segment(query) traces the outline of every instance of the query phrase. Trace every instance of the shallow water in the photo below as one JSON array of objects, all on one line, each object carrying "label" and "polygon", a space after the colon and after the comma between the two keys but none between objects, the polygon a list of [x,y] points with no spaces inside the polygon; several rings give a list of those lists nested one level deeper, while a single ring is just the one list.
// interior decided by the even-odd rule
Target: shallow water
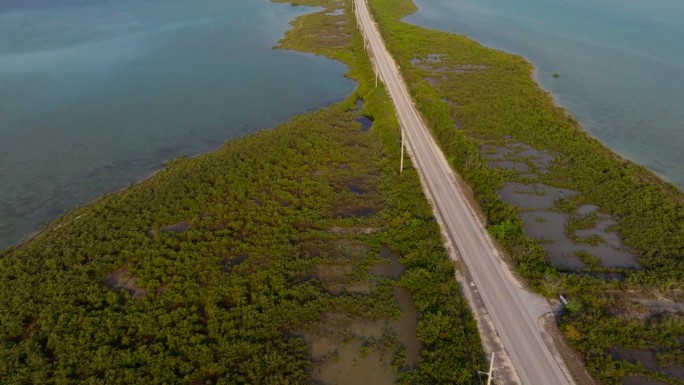
[{"label": "shallow water", "polygon": [[571,197],[578,193],[572,190],[553,187],[542,183],[526,184],[515,182],[508,182],[498,191],[503,201],[527,209],[545,209],[553,207],[555,201],[565,198]]},{"label": "shallow water", "polygon": [[399,320],[394,322],[394,326],[400,341],[404,346],[406,350],[406,367],[413,368],[417,366],[419,359],[420,351],[422,346],[417,335],[417,330],[418,314],[411,292],[405,288],[396,286],[394,289],[394,296],[402,312],[402,316]]},{"label": "shallow water", "polygon": [[614,360],[623,360],[634,363],[641,362],[644,366],[644,367],[650,370],[657,370],[658,366],[657,367],[655,352],[648,350],[634,350],[619,348],[609,348],[609,353]]},{"label": "shallow water", "polygon": [[363,345],[359,341],[342,345],[336,344],[330,346],[335,348],[336,358],[333,360],[328,360],[322,365],[314,368],[312,375],[314,381],[328,385],[350,385],[367,384],[390,385],[395,383],[396,375],[391,366],[391,354],[372,351],[365,354],[361,352]]},{"label": "shallow water", "polygon": [[589,204],[585,204],[580,206],[579,206],[576,211],[578,215],[582,216],[586,216],[595,212],[599,210],[599,207],[595,205]]},{"label": "shallow water", "polygon": [[310,352],[316,364],[312,371],[312,378],[316,383],[329,384],[394,384],[396,379],[396,372],[392,367],[393,352],[389,350],[378,350],[377,345],[386,333],[394,334],[405,348],[406,366],[399,369],[411,369],[416,367],[419,360],[421,345],[417,335],[418,314],[410,291],[401,287],[394,287],[394,298],[402,312],[402,317],[397,320],[380,319],[372,320],[351,317],[344,314],[327,313],[322,316],[319,330],[315,333],[305,333],[304,337],[310,345]]},{"label": "shallow water", "polygon": [[[671,376],[684,380],[684,367],[680,365],[675,365],[668,367],[660,367],[657,362],[656,356],[656,352],[652,350],[625,349],[614,347],[609,349],[609,353],[614,360],[624,360],[633,363],[640,363],[646,368],[653,371],[659,371]],[[643,384],[635,380],[630,380],[626,383]]]},{"label": "shallow water", "polygon": [[370,117],[363,115],[362,115],[355,120],[360,123],[362,128],[361,128],[363,132],[365,132],[369,131],[372,126],[373,122],[373,121]]},{"label": "shallow water", "polygon": [[[506,182],[498,192],[503,201],[521,208],[520,216],[526,234],[541,241],[548,261],[555,266],[564,270],[579,271],[595,269],[593,258],[597,258],[601,266],[611,268],[640,268],[636,255],[630,252],[613,228],[617,223],[611,216],[599,212],[599,207],[591,204],[583,204],[576,208],[575,215],[581,217],[596,215],[596,221],[592,227],[577,230],[569,238],[566,227],[572,215],[557,211],[557,201],[577,195],[577,191],[555,187],[541,183]],[[533,170],[544,174],[555,158],[548,152],[538,150],[525,143],[515,142],[500,146],[486,144],[482,146],[483,156],[488,162],[489,167],[507,169],[516,171],[518,180],[523,177],[531,182],[539,178],[537,174],[531,173],[528,166],[532,166]],[[613,278],[607,275],[606,279]]]},{"label": "shallow water", "polygon": [[489,167],[496,168],[500,168],[515,171],[519,173],[527,173],[529,170],[529,166],[525,163],[521,162],[509,161],[490,161],[486,163],[488,163]]},{"label": "shallow water", "polygon": [[[415,368],[418,364],[422,346],[417,335],[418,312],[410,290],[396,285],[393,289],[394,299],[402,314],[399,319],[369,319],[341,313],[324,313],[316,329],[304,332],[303,336],[310,345],[310,353],[315,362],[312,374],[313,381],[322,384],[391,384],[395,382],[397,374],[391,365],[395,351],[393,347],[383,347],[383,340],[390,335],[394,336],[405,350],[405,365],[398,370],[409,370]],[[335,294],[346,293],[368,294],[375,289],[375,282],[358,283],[350,285],[346,283],[353,272],[353,266],[336,264],[315,265],[314,276],[321,281],[329,292],[334,283],[338,284]],[[398,279],[404,270],[398,254],[383,244],[380,253],[380,258],[390,263],[376,263],[371,270],[371,275],[377,277],[371,281],[382,278]],[[360,284],[365,287],[365,291],[355,292],[349,287]]]},{"label": "shallow water", "polygon": [[580,252],[586,252],[598,258],[602,266],[610,268],[640,268],[636,255],[629,252],[616,233],[608,230],[609,226],[616,223],[610,220],[603,220],[598,222],[594,228],[576,231],[576,236],[585,237],[594,234],[599,235],[603,240],[597,244],[580,243],[572,241],[566,234],[565,227],[569,218],[568,214],[552,211],[529,211],[520,213],[525,233],[531,237],[545,241],[542,245],[548,253],[547,258],[554,265],[562,269],[573,270],[583,270],[587,267],[575,253]]},{"label": "shallow water", "polygon": [[339,313],[325,313],[321,318],[321,323],[316,331],[304,333],[303,337],[310,345],[310,351],[312,358],[316,361],[311,373],[313,379],[316,384],[339,385],[367,383],[380,384],[391,384],[395,382],[396,374],[391,365],[392,355],[391,351],[372,348],[376,339],[380,338],[389,327],[386,320],[372,321],[352,318],[347,315]]},{"label": "shallow water", "polygon": [[581,270],[585,269],[585,264],[574,253],[576,245],[565,235],[565,228],[568,218],[568,214],[550,211],[533,211],[520,213],[520,216],[523,221],[523,228],[528,236],[544,241],[542,245],[547,252],[547,259],[555,266],[561,269],[568,270]]},{"label": "shallow water", "polygon": [[534,175],[530,172],[530,165],[534,167],[536,171],[543,173],[547,172],[554,159],[553,155],[546,151],[541,151],[534,148],[527,144],[518,142],[511,142],[504,146],[482,145],[483,157],[488,160],[488,165],[493,168],[498,168],[509,169],[517,172],[520,176],[527,175]]},{"label": "shallow water", "polygon": [[[414,0],[420,10],[405,19],[411,23],[467,35],[485,45],[525,56],[537,67],[537,77],[543,87],[551,91],[559,104],[569,109],[589,132],[615,151],[653,170],[679,186],[684,187],[684,110],[680,107],[684,102],[684,22],[684,3],[678,0],[661,0],[654,2],[630,0]],[[560,77],[554,79],[553,73],[559,73]]]},{"label": "shallow water", "polygon": [[651,380],[645,377],[639,376],[630,376],[622,379],[621,384],[624,385],[667,385],[664,383],[659,381]]},{"label": "shallow water", "polygon": [[620,248],[624,246],[621,240],[618,235],[614,232],[609,230],[612,226],[618,225],[616,221],[609,219],[604,219],[597,222],[594,227],[587,229],[583,229],[575,231],[576,236],[582,238],[589,238],[593,236],[597,236],[601,238],[606,243],[611,246],[615,248]]},{"label": "shallow water", "polygon": [[353,90],[355,84],[344,77],[345,65],[318,56],[272,49],[289,26],[290,20],[314,8],[271,3],[267,0],[197,0],[192,2],[177,0],[66,0],[58,2],[46,0],[5,0],[0,3],[0,182],[0,248],[16,243],[38,230],[39,226],[73,207],[142,179],[160,167],[164,161],[183,155],[193,155],[217,148],[227,139],[272,126],[296,114],[321,107],[341,99]]},{"label": "shallow water", "polygon": [[406,268],[400,263],[398,254],[383,244],[380,253],[380,258],[385,260],[389,259],[389,262],[386,262],[375,264],[371,270],[371,274],[378,277],[398,280]]}]

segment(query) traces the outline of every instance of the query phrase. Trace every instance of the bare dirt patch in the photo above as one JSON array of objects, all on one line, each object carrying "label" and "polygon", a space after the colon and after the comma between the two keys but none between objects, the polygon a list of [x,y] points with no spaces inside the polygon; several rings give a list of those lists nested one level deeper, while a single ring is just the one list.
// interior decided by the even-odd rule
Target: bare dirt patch
[{"label": "bare dirt patch", "polygon": [[370,184],[368,180],[364,178],[355,178],[346,183],[345,184],[345,189],[353,194],[358,195],[363,195],[368,193],[374,191]]},{"label": "bare dirt patch", "polygon": [[343,293],[354,293],[369,294],[373,289],[369,281],[355,281],[353,275],[355,270],[353,266],[342,264],[319,264],[314,267],[313,276],[320,281],[328,292],[335,295]]},{"label": "bare dirt patch", "polygon": [[240,265],[248,259],[248,255],[244,254],[241,255],[225,257],[222,262],[222,267],[223,271],[228,272],[232,271],[232,269],[236,266]]},{"label": "bare dirt patch", "polygon": [[[187,221],[182,221],[177,223],[161,227],[157,229],[152,229],[148,231],[147,236],[152,239],[159,233],[173,233],[178,234],[187,231],[190,227],[190,223]],[[217,231],[222,229],[219,225],[215,230]]]},{"label": "bare dirt patch", "polygon": [[328,230],[332,233],[337,234],[361,234],[365,235],[372,234],[378,232],[382,232],[386,230],[385,228],[363,227],[333,227]]},{"label": "bare dirt patch", "polygon": [[128,266],[125,266],[112,272],[104,279],[103,284],[110,289],[123,289],[130,293],[133,298],[140,298],[147,295],[147,290],[137,285],[138,277],[134,274],[129,274]]},{"label": "bare dirt patch", "polygon": [[347,201],[341,201],[336,204],[333,208],[333,213],[338,216],[345,218],[364,218],[372,216],[377,210],[376,208],[371,206],[360,203]]},{"label": "bare dirt patch", "polygon": [[190,227],[190,223],[187,221],[183,221],[174,224],[162,227],[159,228],[159,232],[166,233],[164,232],[175,233],[181,233],[188,230]]},{"label": "bare dirt patch", "polygon": [[330,240],[318,239],[308,239],[295,242],[302,256],[308,258],[319,258],[333,260],[343,260],[346,262],[354,262],[359,261],[367,257],[370,251],[370,247],[363,242],[358,240],[348,239],[334,239]]}]

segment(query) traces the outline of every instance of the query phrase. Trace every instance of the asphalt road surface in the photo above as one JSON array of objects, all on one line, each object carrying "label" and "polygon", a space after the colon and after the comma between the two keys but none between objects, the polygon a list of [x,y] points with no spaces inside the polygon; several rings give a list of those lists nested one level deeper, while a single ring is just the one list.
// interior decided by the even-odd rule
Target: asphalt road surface
[{"label": "asphalt road surface", "polygon": [[478,289],[500,337],[522,381],[530,385],[543,385],[568,384],[568,381],[542,339],[537,323],[528,313],[513,283],[498,258],[485,230],[476,217],[454,179],[444,156],[431,137],[427,128],[413,104],[396,64],[387,50],[374,23],[364,0],[354,0],[357,15],[369,45],[368,49],[374,58],[382,79],[396,108],[397,114],[416,166],[429,190],[434,202],[437,213],[440,217],[452,242],[458,249]]}]

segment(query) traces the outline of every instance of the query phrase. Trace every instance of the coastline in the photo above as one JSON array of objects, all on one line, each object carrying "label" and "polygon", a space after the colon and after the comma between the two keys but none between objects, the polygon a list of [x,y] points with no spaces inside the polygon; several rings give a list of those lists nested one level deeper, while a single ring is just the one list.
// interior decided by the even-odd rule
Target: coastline
[{"label": "coastline", "polygon": [[[348,66],[340,60],[329,58],[319,54],[287,49],[285,55],[298,55],[312,57],[340,65],[339,71],[333,76],[349,83],[352,89],[340,88],[341,98],[333,100],[319,100],[282,119],[273,116],[268,119],[273,122],[266,125],[259,124],[245,128],[221,130],[215,140],[205,141],[184,149],[171,151],[162,154],[152,153],[156,148],[143,149],[142,166],[115,163],[116,169],[110,172],[114,175],[106,174],[107,181],[114,181],[111,186],[99,183],[101,178],[93,182],[77,173],[70,177],[70,184],[56,178],[61,184],[57,187],[50,186],[52,194],[60,197],[50,200],[36,192],[37,203],[35,210],[32,206],[26,217],[38,218],[25,222],[21,222],[22,217],[4,217],[13,221],[7,223],[7,237],[0,238],[0,249],[11,247],[17,248],[33,239],[43,231],[50,228],[52,223],[80,207],[86,206],[104,196],[123,191],[130,186],[142,183],[165,168],[164,164],[177,157],[194,158],[220,149],[226,141],[268,129],[289,121],[295,116],[316,110],[344,100],[355,91],[358,84],[347,76]],[[319,6],[309,6],[300,3],[294,17],[283,22],[282,33],[277,39],[282,39],[293,27],[292,23],[300,17],[320,12],[323,8]],[[78,182],[93,184],[97,187],[78,189]],[[277,8],[288,5],[275,1],[264,5]],[[276,39],[262,48],[276,51],[269,44],[279,44]],[[7,199],[14,198],[14,191],[10,191]],[[67,196],[62,204],[60,193]],[[42,215],[48,212],[55,215]],[[51,207],[52,202],[59,202]],[[16,226],[15,222],[20,223],[21,226]],[[179,135],[174,132],[170,134]]]},{"label": "coastline", "polygon": [[[595,109],[582,105],[582,99],[577,95],[579,86],[561,85],[565,80],[564,73],[560,72],[560,79],[552,78],[555,70],[551,65],[563,66],[559,54],[550,47],[535,49],[530,48],[530,44],[523,44],[520,39],[530,33],[525,30],[511,38],[500,38],[500,31],[486,33],[467,23],[458,29],[459,21],[470,15],[466,0],[463,11],[454,13],[453,27],[444,24],[444,20],[438,20],[433,23],[426,23],[436,11],[445,10],[438,6],[430,9],[428,13],[420,15],[420,5],[416,4],[416,12],[405,16],[401,21],[423,28],[452,33],[472,40],[490,49],[524,58],[533,69],[532,75],[535,81],[554,100],[554,105],[565,110],[589,136],[599,141],[611,151],[625,160],[644,167],[664,181],[677,187],[680,191],[684,191],[684,168],[678,167],[670,145],[664,157],[669,163],[660,163],[656,148],[636,147],[626,144],[633,132],[632,119],[628,121],[606,121],[611,117],[619,116],[616,103],[606,103],[605,108],[608,114],[602,114]],[[679,128],[673,120],[676,116],[672,116],[667,122],[654,128],[663,128],[656,131],[660,139],[667,126],[673,131]],[[500,30],[504,24],[508,27],[507,21],[489,15],[487,7],[483,5],[481,18],[491,17]],[[571,72],[582,72],[567,64],[565,70],[570,71],[570,75],[577,84],[588,83],[590,78],[579,78]],[[591,97],[595,105],[600,104],[595,100],[601,95],[595,90],[587,89],[587,96]],[[648,105],[646,111],[650,111],[650,118],[653,119],[657,113],[655,105]],[[632,108],[625,104],[623,109],[642,109],[641,104],[633,104]],[[588,73],[597,81],[603,81],[594,71]],[[542,70],[545,76],[541,78],[539,65],[547,65]],[[621,54],[628,55],[631,51],[617,50]],[[618,140],[608,140],[617,135],[623,138]],[[673,66],[672,62],[662,62],[664,66]],[[610,95],[605,95],[599,99],[610,99]],[[477,35],[484,40],[479,40],[470,34]],[[661,63],[657,59],[644,56],[649,59]],[[682,141],[681,135],[675,140]],[[606,84],[613,84],[617,81],[611,81]],[[511,18],[521,17],[517,14]],[[617,95],[623,99],[627,96]],[[565,42],[561,39],[558,44]],[[535,62],[534,56],[540,63]]]}]

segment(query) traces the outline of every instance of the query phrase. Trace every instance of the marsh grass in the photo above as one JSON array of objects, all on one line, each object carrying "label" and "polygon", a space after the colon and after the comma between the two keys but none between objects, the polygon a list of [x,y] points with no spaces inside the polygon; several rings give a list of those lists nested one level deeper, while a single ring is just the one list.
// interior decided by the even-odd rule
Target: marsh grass
[{"label": "marsh grass", "polygon": [[[644,374],[667,383],[680,384],[679,380],[660,372],[649,371],[632,363],[612,359],[606,355],[610,346],[634,347],[638,345],[657,347],[673,352],[681,351],[681,343],[671,336],[684,336],[684,318],[675,314],[659,314],[646,320],[618,317],[610,312],[611,302],[607,290],[624,290],[644,296],[655,295],[677,301],[684,301],[684,193],[644,168],[618,156],[586,133],[566,111],[554,105],[552,99],[532,78],[532,66],[523,58],[485,47],[466,37],[404,23],[400,20],[417,9],[410,0],[368,0],[387,45],[397,61],[414,99],[450,163],[470,184],[487,219],[490,231],[515,261],[517,270],[530,286],[543,294],[554,294],[545,290],[544,280],[550,277],[563,283],[562,289],[578,307],[560,319],[562,330],[573,330],[572,336],[566,333],[571,345],[581,353],[591,374],[603,383],[611,384],[628,375]],[[547,262],[546,253],[539,241],[527,237],[523,230],[518,208],[504,203],[497,193],[504,184],[511,181],[512,172],[490,168],[481,148],[492,145],[505,145],[513,142],[527,143],[535,149],[554,155],[553,161],[539,179],[545,184],[577,191],[577,195],[558,202],[558,208],[572,215],[581,204],[593,204],[618,222],[615,228],[623,242],[638,255],[642,270],[616,269],[627,278],[623,281],[605,280],[587,275],[561,273]],[[583,255],[583,259],[594,269],[605,270],[594,256]],[[439,54],[439,71],[424,63],[434,54]],[[587,225],[590,219],[571,221],[569,230]],[[477,71],[456,71],[465,66],[481,68]]]},{"label": "marsh grass", "polygon": [[[453,268],[414,169],[397,174],[399,130],[392,106],[382,87],[374,88],[372,70],[350,15],[325,15],[341,5],[348,11],[349,3],[310,0],[301,3],[322,6],[325,10],[297,18],[279,46],[323,55],[346,63],[359,88],[343,102],[295,118],[273,129],[227,142],[220,150],[190,159],[180,158],[166,163],[166,168],[150,179],[64,215],[28,244],[0,252],[0,374],[3,384],[42,383],[257,383],[261,384],[310,383],[315,363],[303,332],[319,329],[329,313],[343,313],[344,317],[371,321],[400,319],[401,313],[392,291],[398,285],[410,290],[419,318],[416,332],[422,345],[417,368],[404,369],[405,350],[393,335],[365,342],[391,356],[398,383],[471,383],[486,364],[477,328],[453,275]],[[378,279],[371,293],[329,292],[328,285],[373,278],[368,272],[377,261],[383,244],[398,252],[406,269],[398,280]],[[344,276],[316,278],[316,265],[337,264]],[[334,211],[341,204],[372,209],[366,216],[344,216]],[[360,131],[356,120],[362,113],[375,119],[370,132]],[[357,344],[360,337],[343,330],[339,344]],[[350,180],[363,181],[363,191],[352,192],[346,187]],[[375,231],[332,231],[340,228],[371,229]],[[355,109],[358,98],[364,99],[363,112]],[[336,351],[328,359],[342,361]],[[375,348],[363,351],[373,357]],[[320,38],[335,35],[341,39]]]}]

